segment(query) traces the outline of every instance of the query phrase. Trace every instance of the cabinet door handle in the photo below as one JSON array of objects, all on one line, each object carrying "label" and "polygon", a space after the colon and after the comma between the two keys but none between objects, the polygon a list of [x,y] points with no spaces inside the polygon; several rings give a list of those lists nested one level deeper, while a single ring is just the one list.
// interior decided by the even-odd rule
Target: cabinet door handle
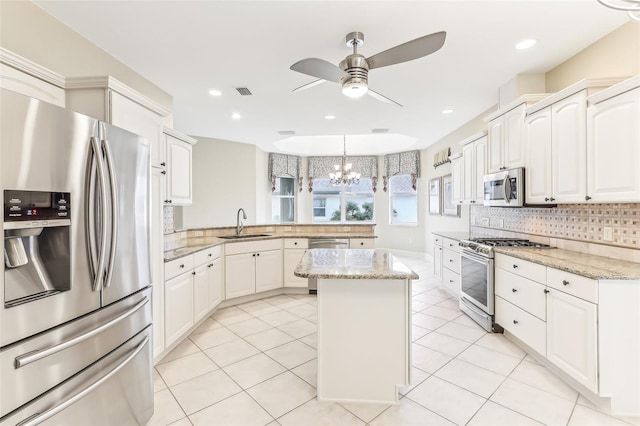
[{"label": "cabinet door handle", "polygon": [[212,257],[212,253],[210,253],[209,252],[208,257]]},{"label": "cabinet door handle", "polygon": [[294,245],[298,245],[298,242],[294,242]]},{"label": "cabinet door handle", "polygon": [[185,268],[185,265],[184,264],[180,264],[179,267],[181,268]]},{"label": "cabinet door handle", "polygon": [[518,266],[517,264],[513,264],[513,268],[515,269],[519,267]]},{"label": "cabinet door handle", "polygon": [[260,253],[255,254],[258,256],[260,256]]},{"label": "cabinet door handle", "polygon": [[196,272],[194,271],[193,270],[192,275],[196,275]]},{"label": "cabinet door handle", "polygon": [[166,171],[164,169],[163,171],[162,169],[161,174],[166,175]]},{"label": "cabinet door handle", "polygon": [[545,197],[544,200],[545,201],[549,201],[549,197]]},{"label": "cabinet door handle", "polygon": [[209,264],[208,267],[209,268],[213,267],[213,264]]},{"label": "cabinet door handle", "polygon": [[364,244],[364,242],[360,242],[360,245],[363,246]]},{"label": "cabinet door handle", "polygon": [[513,288],[512,289],[513,294],[514,293],[518,291],[517,289]]},{"label": "cabinet door handle", "polygon": [[451,264],[454,260],[453,259],[449,259],[449,261]]},{"label": "cabinet door handle", "polygon": [[159,164],[164,167],[165,165],[166,167],[166,162],[163,162]]},{"label": "cabinet door handle", "polygon": [[565,287],[566,286],[570,284],[569,281],[565,280],[563,280],[562,283]]},{"label": "cabinet door handle", "polygon": [[551,290],[545,289],[543,290],[545,294],[548,294],[550,291]]},{"label": "cabinet door handle", "polygon": [[451,283],[455,282],[453,280],[449,280],[450,284]]},{"label": "cabinet door handle", "polygon": [[588,201],[592,198],[593,197],[591,197],[587,195],[586,197],[585,195],[585,200]]},{"label": "cabinet door handle", "polygon": [[513,324],[518,324],[518,321],[517,320],[513,320]]},{"label": "cabinet door handle", "polygon": [[551,197],[550,200],[551,202],[555,201],[555,198]]},{"label": "cabinet door handle", "polygon": [[253,257],[257,257],[256,256],[255,252],[254,254],[252,254]]}]

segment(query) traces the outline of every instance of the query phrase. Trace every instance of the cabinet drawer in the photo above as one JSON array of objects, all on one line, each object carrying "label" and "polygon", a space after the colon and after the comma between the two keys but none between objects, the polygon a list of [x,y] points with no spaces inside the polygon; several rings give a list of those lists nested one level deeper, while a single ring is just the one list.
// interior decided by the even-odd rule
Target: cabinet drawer
[{"label": "cabinet drawer", "polygon": [[453,296],[458,297],[460,296],[460,275],[446,268],[442,269],[442,284]]},{"label": "cabinet drawer", "polygon": [[216,247],[211,247],[193,254],[194,260],[194,266],[197,267],[220,257],[221,257],[221,252],[222,246],[214,246]]},{"label": "cabinet drawer", "polygon": [[308,247],[308,239],[304,238],[288,238],[284,239],[284,248],[287,249],[307,249]]},{"label": "cabinet drawer", "polygon": [[495,316],[495,321],[504,328],[527,345],[542,355],[546,357],[546,323],[532,315],[499,297],[496,297]]},{"label": "cabinet drawer", "polygon": [[225,246],[225,254],[229,255],[245,253],[250,253],[271,250],[276,250],[282,248],[282,239],[278,238],[277,239],[265,240],[254,241],[246,242],[237,242],[227,243]]},{"label": "cabinet drawer", "polygon": [[453,239],[448,238],[444,238],[442,239],[443,241],[442,246],[446,249],[453,251],[460,254],[461,248],[458,241]]},{"label": "cabinet drawer", "polygon": [[588,278],[567,272],[552,268],[547,268],[547,284],[548,286],[596,304],[598,303],[598,281]]},{"label": "cabinet drawer", "polygon": [[512,273],[503,269],[495,269],[495,294],[526,311],[543,320],[546,320],[546,297],[544,291],[546,287],[543,285]]},{"label": "cabinet drawer", "polygon": [[445,248],[443,249],[442,262],[442,266],[460,275],[460,264],[461,262],[460,255],[457,251],[453,251]]},{"label": "cabinet drawer", "polygon": [[169,280],[185,272],[189,271],[193,268],[194,264],[193,259],[193,255],[188,255],[175,260],[165,263],[165,280]]},{"label": "cabinet drawer", "polygon": [[352,249],[359,249],[357,248],[366,249],[371,249],[375,248],[375,239],[373,238],[354,238],[350,239],[350,244],[349,248]]},{"label": "cabinet drawer", "polygon": [[433,240],[434,246],[437,246],[442,247],[443,243],[443,237],[434,234],[433,236]]},{"label": "cabinet drawer", "polygon": [[546,267],[542,265],[497,253],[495,257],[495,267],[509,271],[515,274],[543,284],[546,282]]}]

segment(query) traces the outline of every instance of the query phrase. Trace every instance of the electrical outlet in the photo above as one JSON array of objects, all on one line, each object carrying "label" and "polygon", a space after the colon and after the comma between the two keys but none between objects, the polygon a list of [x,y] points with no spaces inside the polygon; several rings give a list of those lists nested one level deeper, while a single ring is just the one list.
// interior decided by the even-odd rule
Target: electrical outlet
[{"label": "electrical outlet", "polygon": [[504,228],[504,219],[499,219],[498,223],[498,227],[500,228]]},{"label": "electrical outlet", "polygon": [[613,241],[613,236],[612,227],[606,227],[606,225],[603,229],[603,240],[606,241]]},{"label": "electrical outlet", "polygon": [[490,224],[490,218],[486,217],[482,217],[484,218],[481,218],[481,222],[482,226],[489,226]]},{"label": "electrical outlet", "polygon": [[476,221],[477,218],[475,216],[473,217],[472,218],[472,225],[476,225],[477,224]]}]

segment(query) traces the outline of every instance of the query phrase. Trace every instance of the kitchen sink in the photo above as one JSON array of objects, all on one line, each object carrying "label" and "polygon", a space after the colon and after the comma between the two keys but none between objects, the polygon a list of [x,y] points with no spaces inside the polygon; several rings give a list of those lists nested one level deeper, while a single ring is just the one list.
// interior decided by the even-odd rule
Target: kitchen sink
[{"label": "kitchen sink", "polygon": [[266,237],[271,235],[269,234],[243,234],[239,236],[235,235],[220,236],[219,238],[228,239],[243,239],[247,238]]}]

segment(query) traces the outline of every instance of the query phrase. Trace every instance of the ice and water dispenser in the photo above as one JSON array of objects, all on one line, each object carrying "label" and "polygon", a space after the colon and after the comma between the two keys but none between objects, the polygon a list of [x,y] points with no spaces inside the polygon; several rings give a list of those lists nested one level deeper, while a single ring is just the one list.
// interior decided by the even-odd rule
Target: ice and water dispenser
[{"label": "ice and water dispenser", "polygon": [[5,261],[4,276],[4,307],[8,308],[62,292],[70,289],[71,284],[70,235],[70,223],[71,201],[69,193],[58,192],[4,190],[4,257]]}]

